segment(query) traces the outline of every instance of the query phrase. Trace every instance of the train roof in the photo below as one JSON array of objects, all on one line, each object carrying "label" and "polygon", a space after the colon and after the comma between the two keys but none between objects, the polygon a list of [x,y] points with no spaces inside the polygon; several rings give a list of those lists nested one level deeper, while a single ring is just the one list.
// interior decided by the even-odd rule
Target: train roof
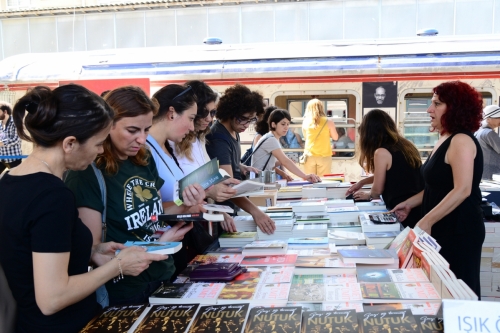
[{"label": "train roof", "polygon": [[213,45],[104,50],[81,52],[35,53],[18,55],[7,58],[0,62],[0,79],[3,83],[53,81],[79,79],[119,78],[128,77],[147,77],[159,80],[184,80],[193,78],[202,79],[221,79],[270,75],[291,76],[315,74],[319,76],[336,75],[375,74],[394,73],[424,73],[438,70],[447,71],[500,71],[500,39],[498,35],[455,37],[455,38],[437,36],[406,39],[374,40],[363,40],[335,42],[280,43],[258,44]]}]

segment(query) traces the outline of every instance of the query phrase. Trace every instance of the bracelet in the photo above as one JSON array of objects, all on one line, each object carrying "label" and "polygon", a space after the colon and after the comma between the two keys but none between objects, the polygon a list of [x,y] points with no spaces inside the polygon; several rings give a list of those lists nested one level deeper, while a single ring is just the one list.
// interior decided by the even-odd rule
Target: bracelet
[{"label": "bracelet", "polygon": [[122,272],[121,263],[121,258],[119,258],[116,256],[114,257],[117,259],[118,263],[119,271],[119,275],[117,277],[113,279],[113,282],[116,283],[121,280],[124,279],[123,270]]}]

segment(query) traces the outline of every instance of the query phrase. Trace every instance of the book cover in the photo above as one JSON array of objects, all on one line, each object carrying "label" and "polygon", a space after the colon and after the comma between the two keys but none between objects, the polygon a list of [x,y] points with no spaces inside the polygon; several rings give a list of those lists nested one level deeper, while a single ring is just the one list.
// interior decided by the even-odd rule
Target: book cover
[{"label": "book cover", "polygon": [[351,332],[359,332],[359,327],[356,312],[355,310],[334,310],[330,311],[305,311],[302,316],[303,317],[302,322],[301,333],[309,333],[313,332],[324,333],[333,333],[340,332],[344,333]]},{"label": "book cover", "polygon": [[153,305],[146,315],[139,324],[134,333],[151,333],[174,332],[185,332],[198,308],[200,304],[167,304],[163,305]]},{"label": "book cover", "polygon": [[152,220],[164,221],[173,226],[179,221],[192,222],[208,221],[215,222],[220,222],[224,221],[224,215],[220,214],[204,213],[193,213],[187,214],[162,214],[152,217]]},{"label": "book cover", "polygon": [[287,303],[291,285],[290,283],[259,283],[256,288],[255,292],[252,299],[257,304],[263,304],[271,306],[283,306]]},{"label": "book cover", "polygon": [[240,254],[236,254],[227,253],[223,254],[218,254],[202,255],[198,255],[188,264],[191,265],[205,265],[215,263],[240,263],[243,258],[244,257]]},{"label": "book cover", "polygon": [[355,264],[351,263],[345,263],[337,257],[308,257],[304,256],[302,257],[298,257],[295,264],[295,267],[306,268],[345,268],[343,267],[352,268],[356,268]]},{"label": "book cover", "polygon": [[224,170],[219,170],[217,158],[214,158],[178,181],[174,185],[174,201],[177,205],[181,205],[183,200],[182,195],[184,189],[188,186],[196,183],[203,187],[204,190],[211,186],[216,184],[225,179],[230,178]]},{"label": "book cover", "polygon": [[248,304],[230,304],[226,305],[201,306],[188,333],[230,333],[241,332],[244,326],[244,324],[248,311]]},{"label": "book cover", "polygon": [[217,298],[225,286],[225,283],[193,283],[186,293],[184,294],[182,298],[185,299],[193,300],[193,302],[199,302],[205,304],[215,304]]},{"label": "book cover", "polygon": [[241,266],[262,266],[279,265],[281,266],[286,265],[293,266],[297,259],[297,255],[277,255],[275,256],[245,256],[241,262]]},{"label": "book cover", "polygon": [[300,333],[300,329],[302,316],[302,307],[256,307],[251,309],[248,318],[245,330],[246,333],[270,333],[274,332],[279,333]]},{"label": "book cover", "polygon": [[419,328],[410,310],[376,311],[367,312],[365,308],[365,313],[357,313],[359,325],[363,328],[361,332],[374,332],[387,333],[389,332],[394,333],[398,332],[413,333],[419,333]]},{"label": "book cover", "polygon": [[303,256],[309,257],[313,256],[318,257],[330,257],[332,253],[331,249],[331,245],[335,246],[331,242],[329,248],[318,249],[314,248],[306,249],[291,249],[287,250],[286,254],[295,254],[299,257],[305,257]]},{"label": "book cover", "polygon": [[419,326],[421,330],[421,333],[443,333],[444,329],[443,318],[441,317],[430,315],[414,315],[415,319]]},{"label": "book cover", "polygon": [[375,300],[385,300],[385,302],[390,299],[403,301],[404,300],[441,300],[440,296],[432,284],[433,283],[361,283],[362,294],[364,299],[372,299],[371,302],[375,302]]},{"label": "book cover", "polygon": [[289,297],[289,302],[323,302],[325,299],[325,288],[323,283],[307,283],[297,284],[293,283],[290,290]]},{"label": "book cover", "polygon": [[[172,254],[178,252],[182,247],[182,242],[162,242],[156,241],[152,242],[132,241],[127,241],[124,245],[128,247],[133,246],[138,246],[144,248],[147,252],[161,254]],[[117,249],[116,254],[117,254],[121,251]]]},{"label": "book cover", "polygon": [[175,301],[175,299],[181,299],[188,291],[192,284],[190,283],[167,283],[169,284],[164,284],[157,289],[149,298],[150,303],[155,304],[161,304]]},{"label": "book cover", "polygon": [[425,274],[421,269],[381,269],[361,268],[357,269],[358,282],[396,282],[400,283],[411,282],[429,282],[429,280]]},{"label": "book cover", "polygon": [[261,283],[290,283],[292,280],[295,267],[291,266],[269,266],[263,273],[261,277]]},{"label": "book cover", "polygon": [[361,302],[363,299],[359,283],[338,283],[336,284],[325,284],[325,301],[328,302],[357,302],[357,301]]},{"label": "book cover", "polygon": [[146,303],[141,305],[110,306],[105,308],[80,331],[80,333],[86,333],[93,332],[91,333],[107,332],[116,333],[127,332],[143,312],[146,308]]},{"label": "book cover", "polygon": [[257,286],[257,283],[238,283],[233,281],[226,284],[219,295],[217,302],[219,304],[231,303],[244,301],[249,302],[252,298]]}]

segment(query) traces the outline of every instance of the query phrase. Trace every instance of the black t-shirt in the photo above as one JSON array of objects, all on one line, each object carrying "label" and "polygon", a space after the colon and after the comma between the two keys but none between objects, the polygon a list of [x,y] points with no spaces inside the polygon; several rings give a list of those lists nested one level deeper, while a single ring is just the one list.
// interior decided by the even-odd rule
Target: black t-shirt
[{"label": "black t-shirt", "polygon": [[70,252],[68,271],[69,276],[87,273],[91,253],[92,237],[90,230],[79,219],[73,194],[60,179],[50,174],[42,172],[23,176],[11,176],[7,173],[0,181],[0,251],[0,261],[17,304],[17,315],[16,332],[78,332],[95,315],[99,308],[94,293],[82,300],[52,315],[46,316],[41,312],[36,303],[34,286],[32,252],[47,253],[59,253]]},{"label": "black t-shirt", "polygon": [[207,135],[207,140],[206,149],[208,154],[211,159],[216,158],[218,159],[220,165],[231,165],[233,173],[233,177],[236,179],[241,179],[240,161],[241,159],[241,151],[239,134],[236,132],[236,139],[234,139],[225,127],[219,122],[217,121],[212,125],[210,134]]}]

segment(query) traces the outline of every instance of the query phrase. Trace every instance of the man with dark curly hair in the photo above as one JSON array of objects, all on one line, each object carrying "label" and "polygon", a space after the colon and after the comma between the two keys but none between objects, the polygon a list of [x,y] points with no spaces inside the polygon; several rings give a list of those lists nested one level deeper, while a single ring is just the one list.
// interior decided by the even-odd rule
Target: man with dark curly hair
[{"label": "man with dark curly hair", "polygon": [[[257,116],[264,112],[263,96],[256,92],[251,90],[245,86],[238,84],[227,89],[221,98],[217,108],[217,119],[211,127],[211,132],[207,137],[207,143],[206,147],[208,155],[212,158],[217,158],[219,162],[219,167],[225,170],[230,176],[241,180],[246,173],[250,171],[257,172],[258,170],[241,164],[241,150],[239,134],[245,131],[251,123],[257,122]],[[246,197],[238,197],[230,200],[236,205],[253,216],[256,223],[263,232],[271,234],[275,231],[275,223]]]}]

